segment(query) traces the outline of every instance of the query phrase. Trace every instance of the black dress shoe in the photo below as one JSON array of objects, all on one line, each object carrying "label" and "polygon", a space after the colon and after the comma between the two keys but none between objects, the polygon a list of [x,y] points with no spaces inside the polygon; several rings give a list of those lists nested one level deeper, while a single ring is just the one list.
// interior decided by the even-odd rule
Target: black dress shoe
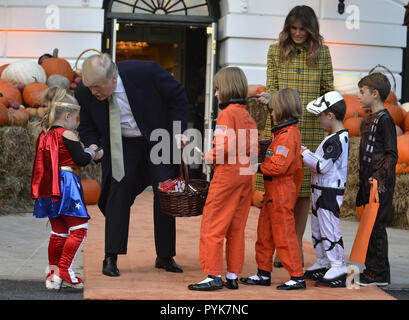
[{"label": "black dress shoe", "polygon": [[306,289],[306,284],[304,280],[292,280],[292,279],[282,285],[275,287],[279,290],[293,290]]},{"label": "black dress shoe", "polygon": [[157,256],[155,264],[155,268],[160,268],[164,269],[168,272],[181,273],[183,272],[182,268],[176,264],[176,263],[172,257],[170,258],[165,259],[158,257]]},{"label": "black dress shoe", "polygon": [[239,287],[238,283],[238,279],[237,278],[235,279],[229,279],[227,277],[225,282],[223,282],[223,285],[229,289],[238,289]]},{"label": "black dress shoe", "polygon": [[259,274],[257,274],[259,278],[259,280],[256,280],[249,277],[247,278],[240,278],[240,282],[246,285],[255,285],[266,286],[270,286],[271,284],[271,278],[266,279],[262,279],[262,276]]},{"label": "black dress shoe", "polygon": [[105,258],[103,262],[103,266],[102,273],[107,276],[113,277],[117,277],[120,276],[120,273],[117,267],[116,261],[116,257],[112,256],[109,256]]},{"label": "black dress shoe", "polygon": [[188,289],[192,290],[201,291],[211,291],[221,289],[223,288],[223,283],[221,279],[221,277],[211,276],[213,275],[208,275],[208,277],[214,279],[210,281],[205,283],[200,283],[192,284],[188,285]]}]

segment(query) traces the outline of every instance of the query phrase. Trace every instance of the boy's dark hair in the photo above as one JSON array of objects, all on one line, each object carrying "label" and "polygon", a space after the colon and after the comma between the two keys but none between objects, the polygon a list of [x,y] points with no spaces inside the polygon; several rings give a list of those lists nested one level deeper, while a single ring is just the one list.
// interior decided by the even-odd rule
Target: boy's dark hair
[{"label": "boy's dark hair", "polygon": [[391,89],[391,85],[389,80],[388,79],[383,73],[377,72],[376,73],[372,73],[362,78],[358,83],[359,88],[366,86],[371,90],[377,90],[379,93],[380,98],[382,102],[386,102],[385,101],[389,94]]},{"label": "boy's dark hair", "polygon": [[346,105],[345,100],[340,100],[325,110],[323,111],[326,115],[327,114],[330,112],[334,114],[336,119],[339,121],[343,121],[346,113]]}]

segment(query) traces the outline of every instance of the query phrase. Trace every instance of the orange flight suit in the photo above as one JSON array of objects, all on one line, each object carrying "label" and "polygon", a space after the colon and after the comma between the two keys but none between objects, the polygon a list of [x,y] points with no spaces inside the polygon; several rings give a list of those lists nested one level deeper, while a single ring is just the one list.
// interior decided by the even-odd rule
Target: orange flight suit
[{"label": "orange flight suit", "polygon": [[[212,275],[221,275],[223,270],[223,249],[224,241],[226,237],[226,249],[227,271],[233,273],[241,273],[244,260],[244,248],[245,244],[244,233],[251,204],[252,184],[252,173],[242,174],[241,169],[249,168],[250,147],[254,151],[257,158],[258,138],[257,126],[255,122],[246,110],[246,106],[242,104],[230,104],[222,110],[217,119],[213,142],[214,147],[206,155],[205,159],[206,163],[214,163],[215,167],[202,217],[200,241],[200,262],[204,273]],[[245,139],[239,137],[239,129],[245,133]],[[250,129],[253,129],[253,139],[250,139]],[[245,158],[239,159],[240,149]]]},{"label": "orange flight suit", "polygon": [[301,140],[301,136],[295,120],[282,125],[274,133],[273,141],[268,148],[264,162],[260,165],[260,169],[263,174],[265,191],[263,206],[260,212],[258,224],[258,238],[255,246],[256,252],[256,260],[259,269],[272,272],[272,260],[275,249],[285,269],[289,272],[290,276],[299,277],[303,276],[302,262],[299,245],[295,230],[294,209],[297,197],[297,188],[295,182],[295,175],[299,166]]}]

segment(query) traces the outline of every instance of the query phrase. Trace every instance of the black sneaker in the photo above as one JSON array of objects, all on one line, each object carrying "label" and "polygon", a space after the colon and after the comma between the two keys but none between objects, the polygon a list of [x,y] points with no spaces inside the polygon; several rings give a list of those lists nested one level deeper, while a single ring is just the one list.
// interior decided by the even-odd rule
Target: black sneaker
[{"label": "black sneaker", "polygon": [[304,278],[306,279],[310,279],[316,281],[321,280],[329,269],[330,268],[321,268],[319,269],[311,270],[307,270],[304,274]]},{"label": "black sneaker", "polygon": [[315,285],[321,287],[341,288],[345,288],[346,286],[346,280],[347,274],[343,274],[339,276],[331,279],[327,279],[323,277],[323,278],[317,281]]},{"label": "black sneaker", "polygon": [[380,286],[386,286],[390,284],[390,282],[385,279],[381,279],[381,277],[376,277],[374,272],[364,270],[364,272],[359,274],[359,279],[356,283],[361,286],[371,286],[375,285]]}]

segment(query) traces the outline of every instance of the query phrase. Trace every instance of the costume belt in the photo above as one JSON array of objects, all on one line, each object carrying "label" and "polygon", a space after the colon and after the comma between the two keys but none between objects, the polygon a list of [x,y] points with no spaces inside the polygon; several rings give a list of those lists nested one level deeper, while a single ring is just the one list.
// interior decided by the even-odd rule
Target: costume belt
[{"label": "costume belt", "polygon": [[62,166],[58,169],[65,171],[68,171],[74,173],[79,177],[80,177],[80,173],[79,168],[77,168],[69,166]]}]

